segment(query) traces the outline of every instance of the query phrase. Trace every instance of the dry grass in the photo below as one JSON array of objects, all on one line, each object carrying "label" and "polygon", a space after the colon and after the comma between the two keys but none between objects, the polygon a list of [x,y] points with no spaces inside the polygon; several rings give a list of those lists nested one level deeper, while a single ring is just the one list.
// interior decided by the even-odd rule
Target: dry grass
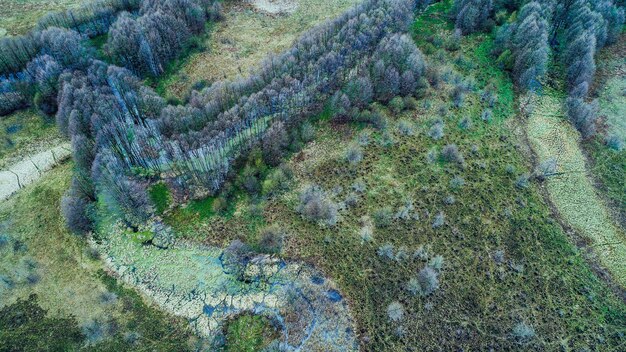
[{"label": "dry grass", "polygon": [[24,34],[35,27],[38,20],[49,11],[59,11],[78,6],[81,2],[78,0],[56,0],[52,1],[48,0],[0,0],[0,37],[7,35],[15,35]]},{"label": "dry grass", "polygon": [[620,284],[626,285],[626,235],[614,223],[602,200],[597,194],[591,179],[587,174],[585,158],[579,145],[580,135],[564,117],[562,113],[563,109],[559,96],[551,92],[538,99],[534,113],[529,117],[527,131],[532,147],[537,155],[540,163],[553,158],[557,161],[559,175],[549,178],[547,182],[547,189],[553,202],[564,220],[592,242],[593,249],[600,261],[613,275]]},{"label": "dry grass", "polygon": [[182,97],[197,82],[203,80],[210,82],[227,78],[232,78],[238,75],[247,75],[250,69],[254,69],[268,54],[281,52],[289,47],[298,36],[308,29],[325,20],[334,17],[348,8],[360,2],[362,0],[297,0],[298,6],[292,14],[274,15],[257,12],[250,4],[235,3],[227,6],[225,20],[217,25],[216,29],[212,35],[207,37],[205,45],[209,50],[191,55],[187,62],[179,72],[167,78],[167,93],[177,97]]},{"label": "dry grass", "polygon": [[120,302],[115,305],[102,305],[98,297],[107,290],[97,274],[98,270],[103,268],[100,262],[89,258],[84,240],[68,233],[63,219],[60,213],[60,198],[69,185],[72,169],[71,163],[67,163],[52,171],[39,182],[25,189],[16,196],[0,206],[0,222],[5,226],[2,232],[9,235],[13,241],[20,240],[26,245],[26,251],[15,251],[11,244],[1,249],[0,262],[0,274],[15,278],[18,271],[25,271],[26,260],[34,260],[35,268],[31,270],[40,276],[40,281],[33,285],[16,280],[16,287],[9,291],[0,292],[0,305],[12,304],[18,298],[24,298],[33,292],[38,295],[41,306],[52,314],[59,317],[74,315],[80,324],[95,318],[122,316]]},{"label": "dry grass", "polygon": [[0,118],[0,169],[19,160],[25,155],[31,155],[51,148],[62,143],[63,139],[57,129],[54,122],[54,118],[47,118],[43,116],[33,108],[15,112],[9,115]]}]

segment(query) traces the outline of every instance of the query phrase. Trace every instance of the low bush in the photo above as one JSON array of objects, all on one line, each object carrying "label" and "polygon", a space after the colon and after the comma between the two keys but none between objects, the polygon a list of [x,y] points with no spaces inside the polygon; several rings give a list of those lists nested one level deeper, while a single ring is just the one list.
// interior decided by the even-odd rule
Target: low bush
[{"label": "low bush", "polygon": [[338,213],[338,207],[336,203],[332,201],[323,189],[315,185],[308,185],[300,195],[300,202],[296,210],[306,219],[324,225],[333,226],[337,223]]}]

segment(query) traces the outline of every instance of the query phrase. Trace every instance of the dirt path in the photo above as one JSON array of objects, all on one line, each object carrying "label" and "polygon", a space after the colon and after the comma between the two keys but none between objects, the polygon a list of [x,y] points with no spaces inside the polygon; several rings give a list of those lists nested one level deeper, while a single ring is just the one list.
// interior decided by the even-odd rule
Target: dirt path
[{"label": "dirt path", "polygon": [[26,157],[20,161],[7,167],[6,169],[0,170],[0,200],[5,200],[21,189],[39,179],[43,174],[71,156],[71,147],[69,143],[65,143],[48,150]]},{"label": "dirt path", "polygon": [[626,235],[614,222],[604,202],[598,195],[586,168],[584,155],[579,145],[580,135],[566,119],[563,113],[563,100],[554,94],[548,93],[540,97],[535,97],[532,103],[534,110],[527,119],[526,130],[530,144],[537,157],[538,165],[551,159],[557,162],[557,175],[547,178],[546,186],[550,199],[565,222],[591,243],[589,246],[595,254],[599,263],[610,272],[614,280],[622,286],[626,287]]}]

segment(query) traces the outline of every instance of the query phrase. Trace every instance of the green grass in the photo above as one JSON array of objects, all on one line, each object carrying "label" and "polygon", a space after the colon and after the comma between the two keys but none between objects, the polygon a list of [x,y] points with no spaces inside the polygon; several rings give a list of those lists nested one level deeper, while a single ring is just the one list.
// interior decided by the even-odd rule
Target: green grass
[{"label": "green grass", "polygon": [[236,318],[228,323],[225,328],[226,343],[225,352],[253,352],[262,350],[276,337],[276,331],[271,325],[267,318],[255,315],[245,314]]},{"label": "green grass", "polygon": [[[426,350],[521,350],[621,350],[625,345],[621,337],[626,331],[626,307],[594,273],[583,255],[555,220],[535,183],[526,188],[516,188],[517,177],[531,171],[529,155],[515,119],[516,104],[512,81],[489,56],[493,38],[482,33],[464,38],[460,50],[455,52],[440,50],[437,44],[450,36],[452,27],[442,13],[449,3],[435,5],[417,21],[415,34],[417,43],[433,46],[428,62],[474,78],[479,90],[470,92],[462,109],[451,108],[449,94],[453,87],[449,82],[441,90],[429,89],[418,108],[395,116],[387,111],[395,144],[389,147],[381,146],[382,133],[369,127],[341,126],[323,119],[319,122],[318,138],[289,160],[295,174],[295,186],[287,193],[267,200],[263,212],[264,223],[281,226],[289,234],[285,240],[285,257],[314,263],[340,286],[341,292],[350,302],[364,349],[377,351]],[[295,210],[300,186],[313,182],[328,190],[338,190],[334,200],[339,201],[349,193],[355,180],[364,182],[368,187],[354,208],[342,211],[338,226],[323,228],[304,220]],[[442,254],[446,261],[441,277],[441,287],[434,295],[424,298],[413,296],[406,290],[406,284],[425,264],[419,261],[389,261],[378,256],[376,250],[386,242],[413,253],[421,244],[430,246],[432,254]],[[248,203],[241,199],[238,209],[228,221],[197,222],[199,241],[223,243],[234,238],[256,238],[258,229],[246,226]],[[385,206],[397,209],[407,197],[413,199],[420,220],[394,221],[387,228],[375,228],[373,243],[363,243],[358,233],[362,218]],[[372,142],[364,148],[364,160],[357,166],[346,165],[343,155],[358,131],[370,132]],[[464,168],[445,162],[427,163],[428,150],[439,150],[451,143],[456,144],[467,160]],[[481,120],[480,115],[486,104],[480,101],[479,93],[486,85],[492,85],[498,96],[490,124]],[[537,335],[528,345],[520,345],[510,335],[518,322],[525,322],[533,327]],[[401,324],[388,321],[386,306],[397,299],[407,310]],[[439,117],[445,122],[445,137],[436,141],[426,135],[432,123]],[[396,129],[399,120],[410,120],[418,127],[415,136],[401,136]],[[434,215],[440,211],[445,213],[445,226],[432,228]],[[473,127],[466,131],[457,126],[462,117],[471,118]],[[450,181],[457,176],[466,181],[460,189],[451,188]],[[499,264],[493,258],[495,252],[502,250],[505,262]],[[442,104],[450,110],[441,117],[438,112]],[[444,201],[451,194],[456,202],[448,206]]]},{"label": "green grass", "polygon": [[149,194],[152,201],[156,209],[157,214],[163,214],[169,207],[172,201],[170,193],[168,188],[165,183],[159,183],[149,188]]}]

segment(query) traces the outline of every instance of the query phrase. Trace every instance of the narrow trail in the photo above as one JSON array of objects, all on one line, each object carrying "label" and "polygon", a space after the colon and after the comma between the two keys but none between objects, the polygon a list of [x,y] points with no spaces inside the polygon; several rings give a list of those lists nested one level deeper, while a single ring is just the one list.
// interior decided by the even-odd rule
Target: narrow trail
[{"label": "narrow trail", "polygon": [[0,201],[8,199],[12,195],[21,189],[34,182],[44,175],[44,173],[48,171],[60,163],[68,159],[71,155],[71,148],[70,143],[64,143],[53,148],[33,155],[27,156],[20,161],[7,167],[6,169],[0,170]]},{"label": "narrow trail", "polygon": [[527,118],[526,131],[531,147],[536,155],[538,165],[549,160],[555,160],[557,164],[556,175],[546,179],[546,187],[550,200],[564,221],[589,242],[589,246],[600,264],[609,271],[613,279],[622,287],[626,287],[626,235],[620,227],[616,225],[602,199],[596,192],[593,181],[588,173],[583,152],[579,146],[580,135],[564,116],[563,99],[548,92],[545,95],[533,98],[531,103],[534,109]]}]

